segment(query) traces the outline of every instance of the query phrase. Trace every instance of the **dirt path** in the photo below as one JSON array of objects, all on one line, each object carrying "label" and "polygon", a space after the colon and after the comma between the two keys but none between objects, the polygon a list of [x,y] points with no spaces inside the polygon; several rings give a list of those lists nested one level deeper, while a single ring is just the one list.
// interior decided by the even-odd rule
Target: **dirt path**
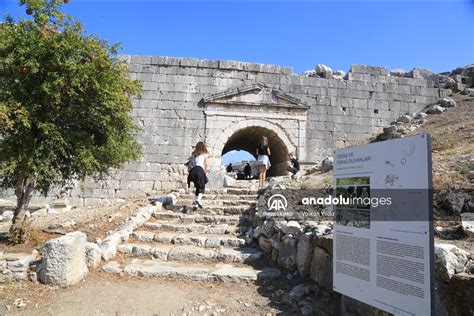
[{"label": "dirt path", "polygon": [[[282,312],[273,305],[270,292],[253,283],[242,283],[238,284],[211,282],[201,282],[177,280],[126,278],[102,273],[94,273],[81,283],[66,289],[31,284],[11,284],[0,290],[0,315],[6,314],[11,315],[206,315],[225,315],[273,315]],[[23,308],[14,307],[14,301],[19,298],[23,299],[26,304]]]}]

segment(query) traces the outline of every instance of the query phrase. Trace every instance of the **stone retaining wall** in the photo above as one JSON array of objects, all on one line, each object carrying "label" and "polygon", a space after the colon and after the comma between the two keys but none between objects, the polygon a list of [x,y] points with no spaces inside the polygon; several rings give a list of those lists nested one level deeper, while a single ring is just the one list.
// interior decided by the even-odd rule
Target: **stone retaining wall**
[{"label": "stone retaining wall", "polygon": [[[248,238],[253,238],[259,246],[274,263],[284,268],[293,275],[297,275],[303,279],[311,278],[319,287],[332,292],[333,283],[333,244],[332,221],[313,221],[309,218],[302,219],[300,215],[295,212],[291,217],[281,218],[268,218],[260,216],[256,211],[252,217],[253,228],[246,233]],[[435,294],[433,298],[437,315],[449,316],[456,316],[467,315],[474,310],[474,300],[468,299],[474,292],[474,276],[471,271],[473,255],[455,245],[447,243],[435,243]],[[353,299],[349,299],[346,308],[355,315],[389,315],[389,314]]]}]

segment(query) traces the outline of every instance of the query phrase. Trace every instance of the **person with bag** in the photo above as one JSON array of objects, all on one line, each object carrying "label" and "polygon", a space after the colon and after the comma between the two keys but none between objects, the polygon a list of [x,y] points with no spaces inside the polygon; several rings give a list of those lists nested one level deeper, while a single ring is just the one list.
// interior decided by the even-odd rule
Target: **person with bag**
[{"label": "person with bag", "polygon": [[189,189],[191,181],[194,185],[195,189],[195,201],[192,206],[196,207],[203,208],[202,203],[202,198],[205,191],[205,186],[208,181],[207,175],[209,163],[209,155],[208,151],[204,142],[198,142],[196,145],[191,157],[187,164],[188,168],[190,168],[187,181]]},{"label": "person with bag", "polygon": [[300,170],[300,166],[298,158],[292,153],[291,152],[288,156],[288,159],[290,163],[290,166],[288,166],[287,171],[291,172],[293,176]]},{"label": "person with bag", "polygon": [[263,188],[265,183],[266,176],[266,172],[270,167],[271,166],[270,162],[269,157],[271,153],[268,143],[268,139],[266,136],[262,136],[260,140],[260,143],[256,150],[257,158],[257,164],[259,172],[259,188]]}]

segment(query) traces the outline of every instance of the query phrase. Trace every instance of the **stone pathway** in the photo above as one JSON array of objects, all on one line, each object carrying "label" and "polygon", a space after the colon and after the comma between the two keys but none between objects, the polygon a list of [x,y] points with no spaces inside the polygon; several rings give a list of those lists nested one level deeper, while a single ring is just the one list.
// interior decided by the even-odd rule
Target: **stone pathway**
[{"label": "stone pathway", "polygon": [[192,204],[195,197],[191,194],[183,194],[179,199],[176,205],[168,207],[164,210],[156,211],[148,222],[133,232],[132,236],[127,243],[122,244],[117,247],[118,252],[123,254],[125,258],[119,256],[123,260],[109,262],[102,267],[103,272],[122,273],[145,277],[166,277],[187,278],[195,280],[218,280],[226,282],[252,281],[278,277],[280,270],[269,268],[258,268],[259,262],[263,255],[261,251],[250,246],[252,239],[245,237],[245,232],[250,228],[249,213],[255,208],[258,195],[256,189],[233,188],[208,190],[203,200],[204,209],[193,209]]}]

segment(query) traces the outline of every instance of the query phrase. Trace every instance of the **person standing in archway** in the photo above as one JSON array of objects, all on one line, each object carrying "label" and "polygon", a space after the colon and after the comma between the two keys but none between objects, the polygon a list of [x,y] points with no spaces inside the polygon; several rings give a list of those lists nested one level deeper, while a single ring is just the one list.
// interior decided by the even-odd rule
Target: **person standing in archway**
[{"label": "person standing in archway", "polygon": [[244,172],[245,178],[246,180],[250,180],[251,178],[251,167],[249,163],[247,162],[245,167],[244,168]]},{"label": "person standing in archway", "polygon": [[268,139],[266,136],[262,136],[259,145],[256,150],[257,158],[257,163],[259,171],[259,187],[262,188],[264,187],[266,176],[266,172],[270,167],[271,166],[270,162],[269,157],[271,153],[268,143]]},{"label": "person standing in archway", "polygon": [[202,203],[202,198],[205,190],[205,186],[208,181],[207,175],[209,163],[209,155],[208,151],[204,142],[197,142],[195,149],[192,153],[192,163],[193,167],[190,171],[187,179],[188,187],[189,188],[191,182],[193,182],[195,189],[195,199],[194,206],[196,207],[203,208]]}]

